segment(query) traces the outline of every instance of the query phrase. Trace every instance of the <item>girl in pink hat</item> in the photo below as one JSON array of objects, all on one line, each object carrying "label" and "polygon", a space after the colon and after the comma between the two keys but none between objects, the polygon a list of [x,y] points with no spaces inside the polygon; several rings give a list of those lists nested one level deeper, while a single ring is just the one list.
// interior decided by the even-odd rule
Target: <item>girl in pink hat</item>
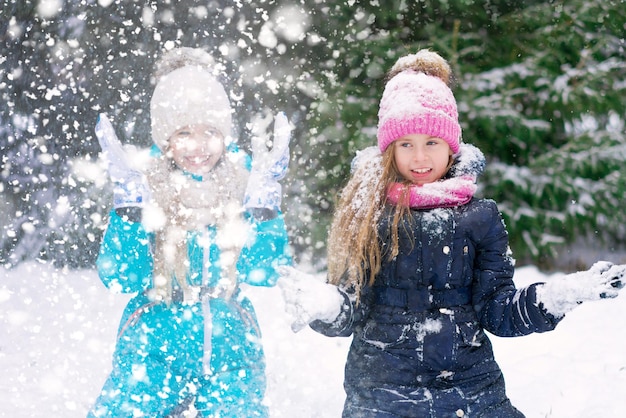
[{"label": "girl in pink hat", "polygon": [[462,143],[456,101],[448,85],[451,70],[445,60],[434,52],[423,50],[398,60],[391,70],[380,104],[377,147],[361,152],[354,163],[351,177],[343,191],[335,212],[328,243],[328,283],[322,283],[288,267],[281,272],[289,280],[279,279],[288,311],[295,317],[294,330],[306,325],[327,336],[353,336],[345,369],[345,392],[344,417],[464,417],[498,418],[523,417],[506,396],[504,379],[485,331],[501,336],[520,336],[554,329],[566,313],[581,302],[617,296],[626,267],[598,261],[590,270],[517,289],[512,281],[514,265],[503,220],[494,200],[475,198],[476,180],[484,167],[484,157],[477,148]]}]

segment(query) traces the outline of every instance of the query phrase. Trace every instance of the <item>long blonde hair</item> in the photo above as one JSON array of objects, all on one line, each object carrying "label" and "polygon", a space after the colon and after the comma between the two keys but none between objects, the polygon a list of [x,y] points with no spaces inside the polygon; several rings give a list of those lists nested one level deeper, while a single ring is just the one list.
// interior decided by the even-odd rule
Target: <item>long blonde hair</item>
[{"label": "long blonde hair", "polygon": [[230,295],[237,283],[236,263],[241,249],[247,240],[247,225],[241,216],[243,209],[243,199],[249,174],[240,157],[225,151],[217,165],[200,181],[192,178],[173,166],[172,161],[165,155],[155,159],[147,174],[148,182],[153,198],[143,212],[149,211],[163,222],[150,228],[155,232],[154,261],[155,299],[171,303],[174,286],[178,285],[186,296],[191,296],[190,265],[188,250],[189,231],[204,231],[208,225],[216,227],[216,241],[221,253],[221,277],[218,284]]},{"label": "long blonde hair", "polygon": [[358,296],[366,281],[372,284],[376,275],[380,270],[383,257],[394,258],[398,253],[398,227],[400,219],[409,211],[408,205],[399,205],[394,207],[391,228],[391,248],[383,252],[378,234],[378,225],[386,204],[386,192],[390,184],[401,179],[395,164],[392,145],[380,156],[376,158],[370,158],[355,169],[347,184],[341,192],[330,230],[327,249],[328,253],[328,279],[330,283],[352,288]]}]

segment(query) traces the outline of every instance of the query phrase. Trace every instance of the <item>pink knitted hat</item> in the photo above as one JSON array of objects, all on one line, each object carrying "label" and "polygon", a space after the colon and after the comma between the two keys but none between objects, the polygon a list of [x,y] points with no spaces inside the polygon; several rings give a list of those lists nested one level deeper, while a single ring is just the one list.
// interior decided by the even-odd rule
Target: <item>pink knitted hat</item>
[{"label": "pink knitted hat", "polygon": [[[439,77],[408,68],[399,72],[387,82],[381,100],[378,115],[379,120],[377,137],[379,149],[383,152],[396,140],[406,135],[413,134],[425,134],[443,139],[447,142],[454,154],[459,151],[461,130],[458,120],[456,101],[452,92],[445,82]],[[436,53],[428,51],[421,51],[416,54],[402,58],[396,63],[395,68],[404,61],[420,59],[422,54],[429,58]],[[436,56],[445,63],[442,57]]]}]

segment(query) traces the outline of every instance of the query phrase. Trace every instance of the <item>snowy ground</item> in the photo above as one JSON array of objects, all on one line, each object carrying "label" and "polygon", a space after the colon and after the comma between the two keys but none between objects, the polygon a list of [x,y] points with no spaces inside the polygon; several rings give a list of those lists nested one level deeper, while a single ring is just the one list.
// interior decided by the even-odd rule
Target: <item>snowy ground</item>
[{"label": "snowy ground", "polygon": [[[110,294],[101,284],[94,271],[67,272],[34,263],[25,263],[10,271],[0,269],[0,371],[4,377],[0,379],[0,417],[23,418],[31,417],[60,418],[83,418],[96,396],[109,370],[117,324],[128,296]],[[530,418],[550,417],[563,418],[618,417],[626,414],[626,291],[616,299],[592,303],[579,307],[564,320],[554,332],[512,339],[493,338],[497,358],[504,371],[510,396],[514,404]],[[327,338],[308,330],[293,334],[284,315],[279,289],[250,289],[263,328],[268,365],[269,386],[267,395],[273,417],[339,417],[344,396],[342,388],[343,364],[349,340]],[[547,279],[533,267],[519,268],[515,280],[520,284]]]}]

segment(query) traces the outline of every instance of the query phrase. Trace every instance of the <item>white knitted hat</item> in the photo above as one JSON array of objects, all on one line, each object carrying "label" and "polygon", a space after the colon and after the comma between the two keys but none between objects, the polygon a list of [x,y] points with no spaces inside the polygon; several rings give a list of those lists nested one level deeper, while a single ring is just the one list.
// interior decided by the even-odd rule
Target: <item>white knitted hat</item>
[{"label": "white knitted hat", "polygon": [[179,68],[161,77],[156,86],[150,103],[152,136],[155,144],[162,150],[166,149],[169,138],[177,130],[186,126],[198,124],[204,124],[209,125],[219,130],[225,138],[232,137],[232,111],[227,93],[222,85],[210,71],[200,66],[192,65]]}]

